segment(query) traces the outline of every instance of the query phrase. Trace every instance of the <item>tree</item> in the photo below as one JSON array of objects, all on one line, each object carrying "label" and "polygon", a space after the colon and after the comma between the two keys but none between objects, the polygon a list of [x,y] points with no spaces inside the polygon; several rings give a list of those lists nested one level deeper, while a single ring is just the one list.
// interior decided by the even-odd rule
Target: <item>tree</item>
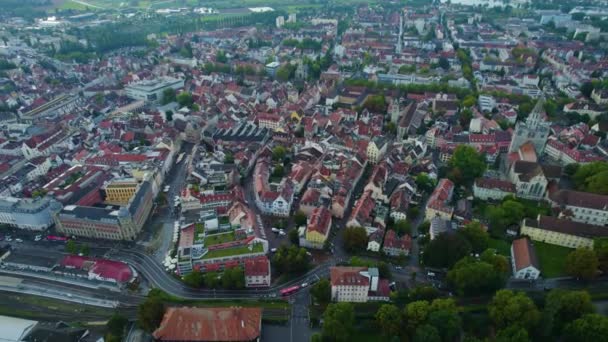
[{"label": "tree", "polygon": [[88,245],[87,244],[83,244],[79,247],[80,253],[81,254],[85,256],[88,256],[90,254],[90,250]]},{"label": "tree", "polygon": [[310,261],[306,249],[293,245],[289,247],[281,246],[274,255],[272,259],[273,264],[279,273],[294,274],[302,273],[308,270],[310,266]]},{"label": "tree", "polygon": [[283,161],[286,155],[287,151],[285,148],[285,147],[278,145],[280,146],[277,146],[272,149],[272,159],[275,161]]},{"label": "tree", "polygon": [[496,336],[496,342],[526,342],[530,341],[528,336],[528,332],[523,328],[517,325],[513,325],[499,331]]},{"label": "tree", "polygon": [[573,179],[577,189],[583,191],[590,192],[602,195],[608,195],[608,162],[599,161],[579,166],[574,174]]},{"label": "tree", "polygon": [[173,113],[174,115],[173,111],[169,110],[168,109],[165,113],[166,120],[168,121],[172,121],[173,119]]},{"label": "tree", "polygon": [[581,93],[588,98],[592,97],[591,96],[591,94],[594,88],[593,84],[590,82],[585,82],[580,88]]},{"label": "tree", "polygon": [[225,51],[221,50],[218,50],[216,56],[216,61],[220,63],[226,63],[228,60]]},{"label": "tree", "polygon": [[504,285],[506,279],[505,275],[498,270],[491,264],[485,261],[477,260],[470,257],[465,257],[456,263],[452,269],[447,274],[448,281],[455,286],[459,294],[467,295],[492,292]]},{"label": "tree", "polygon": [[425,324],[417,328],[414,335],[413,342],[441,342],[441,338],[439,332],[436,328],[429,324]]},{"label": "tree", "polygon": [[155,295],[151,295],[143,303],[139,305],[137,313],[137,318],[139,326],[146,332],[153,332],[159,325],[162,320],[165,310],[164,305],[159,297]]},{"label": "tree", "polygon": [[398,336],[401,329],[401,314],[399,309],[395,305],[389,304],[383,304],[376,313],[375,318],[377,323],[380,328],[383,335],[389,337]]},{"label": "tree", "polygon": [[299,247],[299,236],[298,229],[291,229],[288,234],[288,235],[290,242],[294,245],[298,245]]},{"label": "tree", "polygon": [[449,166],[450,170],[447,176],[456,183],[461,184],[471,184],[473,180],[483,175],[486,168],[486,164],[483,156],[479,154],[475,148],[467,145],[459,145],[455,150],[449,162]]},{"label": "tree", "polygon": [[580,342],[594,342],[604,340],[608,334],[608,317],[597,314],[586,314],[565,326],[564,333],[565,341]]},{"label": "tree", "polygon": [[435,186],[435,180],[430,177],[429,177],[427,173],[422,172],[417,175],[415,179],[416,184],[419,189],[425,192],[432,192]]},{"label": "tree", "polygon": [[525,215],[525,209],[522,203],[512,200],[507,200],[498,206],[489,206],[488,209],[487,217],[490,223],[490,227],[495,235],[502,235],[508,227],[519,224]]},{"label": "tree", "polygon": [[367,247],[368,238],[365,228],[361,227],[348,227],[344,230],[343,237],[344,241],[345,249],[351,253],[356,252],[364,251]]},{"label": "tree", "polygon": [[212,288],[210,289],[218,288],[220,284],[221,280],[221,278],[218,274],[217,272],[205,272],[203,278],[204,276],[204,283],[207,288]]},{"label": "tree", "polygon": [[343,302],[339,303],[329,304],[323,316],[323,322],[322,334],[324,337],[334,341],[349,341],[353,331],[355,320],[355,315],[353,306],[350,303]]},{"label": "tree", "polygon": [[608,272],[608,239],[604,238],[599,238],[594,240],[594,245],[593,249],[597,256],[598,260],[598,268],[603,272]]},{"label": "tree", "polygon": [[311,287],[310,292],[315,301],[322,305],[328,304],[331,300],[331,285],[328,279],[323,278]]},{"label": "tree", "polygon": [[406,235],[411,235],[411,225],[408,221],[404,220],[398,220],[394,225],[393,227],[396,233],[400,236]]},{"label": "tree", "polygon": [[524,292],[514,292],[510,290],[501,290],[497,292],[488,306],[489,315],[498,329],[502,329],[516,324],[529,330],[537,326],[541,318],[541,314],[532,300]]},{"label": "tree", "polygon": [[184,276],[183,279],[184,283],[192,287],[197,288],[201,287],[204,283],[204,279],[203,274],[199,271],[195,270],[190,273]]},{"label": "tree", "polygon": [[114,313],[107,322],[106,326],[109,334],[111,334],[118,341],[122,340],[124,333],[126,327],[128,323],[128,319],[124,316],[118,313]]},{"label": "tree", "polygon": [[449,70],[450,68],[450,64],[446,57],[441,56],[443,57],[440,57],[438,63],[441,68],[445,70]]},{"label": "tree", "polygon": [[231,153],[227,153],[226,155],[225,153],[224,162],[226,164],[234,164],[234,157]]},{"label": "tree", "polygon": [[569,323],[582,317],[586,314],[593,313],[594,309],[589,293],[585,291],[569,291],[558,289],[554,289],[546,296],[545,305],[543,312],[543,327],[548,332],[556,336],[560,336],[562,329]]},{"label": "tree", "polygon": [[295,213],[294,218],[294,220],[297,227],[306,225],[307,221],[307,217],[305,213],[300,210],[299,210]]},{"label": "tree", "polygon": [[586,280],[590,280],[594,278],[598,270],[599,263],[597,255],[592,250],[584,248],[579,248],[569,253],[565,260],[565,269],[566,273],[574,277]]},{"label": "tree", "polygon": [[461,234],[452,234],[442,233],[429,243],[424,250],[423,258],[425,265],[432,267],[449,268],[454,265],[457,261],[470,254],[471,250],[471,245]]},{"label": "tree", "polygon": [[430,313],[428,317],[429,324],[436,328],[440,335],[443,341],[454,341],[459,334],[460,334],[462,321],[457,311],[455,310],[441,309]]},{"label": "tree", "polygon": [[272,175],[272,177],[278,178],[282,178],[283,177],[285,173],[284,166],[280,164],[279,164],[275,166]]},{"label": "tree", "polygon": [[428,301],[424,300],[418,300],[420,301],[415,301],[408,304],[407,305],[404,310],[404,315],[407,321],[407,326],[410,331],[416,331],[418,327],[422,325],[427,322],[427,319],[430,312],[430,305]]},{"label": "tree", "polygon": [[168,88],[163,91],[163,93],[161,103],[163,105],[176,101],[176,93],[175,89],[171,88]]},{"label": "tree", "polygon": [[194,102],[194,101],[191,93],[187,92],[183,92],[178,95],[177,95],[176,99],[180,107],[186,107],[191,108]]},{"label": "tree", "polygon": [[245,287],[245,278],[244,271],[242,267],[234,267],[225,269],[222,275],[221,279],[222,287],[226,289],[241,289]]},{"label": "tree", "polygon": [[394,134],[393,135],[397,133],[397,128],[396,124],[391,121],[392,122],[388,122],[385,127],[387,133],[392,134]]},{"label": "tree", "polygon": [[488,247],[489,241],[489,235],[480,222],[474,221],[464,226],[459,232],[463,235],[463,236],[471,245],[472,251],[478,253],[482,252]]},{"label": "tree", "polygon": [[71,239],[66,242],[65,249],[69,254],[77,254],[78,252],[78,247],[75,242],[75,241]]}]

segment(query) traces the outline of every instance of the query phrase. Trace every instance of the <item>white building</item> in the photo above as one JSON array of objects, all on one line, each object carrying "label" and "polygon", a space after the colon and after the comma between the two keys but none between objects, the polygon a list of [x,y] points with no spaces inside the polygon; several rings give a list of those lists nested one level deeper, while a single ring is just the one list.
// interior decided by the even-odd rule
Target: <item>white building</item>
[{"label": "white building", "polygon": [[146,80],[129,84],[125,88],[127,96],[133,99],[154,102],[162,101],[163,93],[166,89],[172,89],[176,90],[184,87],[184,80],[170,77],[162,77],[151,80]]},{"label": "white building", "polygon": [[484,95],[480,95],[478,99],[478,103],[479,107],[482,112],[489,112],[493,110],[496,106],[496,101],[492,96]]},{"label": "white building", "polygon": [[553,205],[561,209],[560,216],[569,218],[573,221],[595,225],[602,226],[608,225],[608,196],[570,190],[560,190],[552,193],[548,196]]},{"label": "white building", "polygon": [[511,247],[512,267],[513,277],[517,279],[525,279],[534,280],[538,278],[540,274],[540,268],[538,260],[536,256],[535,250],[529,238],[525,237],[514,240]]},{"label": "white building", "polygon": [[247,288],[260,287],[266,287],[270,286],[271,282],[271,274],[270,263],[266,256],[260,257],[246,260],[244,264],[245,281],[245,285]]},{"label": "white building", "polygon": [[331,300],[338,302],[366,302],[370,300],[370,297],[380,298],[388,300],[388,296],[383,285],[377,268],[357,267],[330,267],[331,287]]},{"label": "white building", "polygon": [[473,188],[474,192],[474,197],[483,200],[491,200],[500,201],[509,195],[514,195],[516,191],[514,185],[510,182],[497,179],[487,178],[476,178]]},{"label": "white building", "polygon": [[0,224],[4,224],[22,229],[35,230],[43,230],[50,227],[53,223],[53,214],[61,209],[60,203],[47,197],[35,199],[27,199],[9,197],[0,199]]}]

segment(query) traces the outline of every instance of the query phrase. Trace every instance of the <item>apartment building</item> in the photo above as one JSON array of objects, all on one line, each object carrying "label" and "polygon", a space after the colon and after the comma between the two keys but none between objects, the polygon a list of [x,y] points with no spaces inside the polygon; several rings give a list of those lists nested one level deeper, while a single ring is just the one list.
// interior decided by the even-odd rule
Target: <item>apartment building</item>
[{"label": "apartment building", "polygon": [[528,236],[533,240],[575,249],[578,248],[593,248],[594,239],[608,237],[608,229],[599,226],[546,216],[540,216],[536,219],[524,219],[521,226],[520,234]]}]

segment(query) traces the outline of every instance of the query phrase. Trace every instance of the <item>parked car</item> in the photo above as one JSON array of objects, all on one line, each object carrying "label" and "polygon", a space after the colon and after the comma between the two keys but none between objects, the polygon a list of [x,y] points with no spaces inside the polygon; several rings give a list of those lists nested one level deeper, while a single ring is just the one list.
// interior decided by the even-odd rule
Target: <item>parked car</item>
[{"label": "parked car", "polygon": [[18,243],[22,243],[24,241],[22,239],[18,238],[14,240]]},{"label": "parked car", "polygon": [[308,286],[309,285],[306,281],[305,283],[302,283],[301,287],[304,288]]},{"label": "parked car", "polygon": [[271,250],[269,250],[273,253],[276,253],[277,252],[277,248],[271,248]]},{"label": "parked car", "polygon": [[279,229],[278,229],[274,227],[273,228],[272,226],[271,231],[275,233],[279,233]]}]

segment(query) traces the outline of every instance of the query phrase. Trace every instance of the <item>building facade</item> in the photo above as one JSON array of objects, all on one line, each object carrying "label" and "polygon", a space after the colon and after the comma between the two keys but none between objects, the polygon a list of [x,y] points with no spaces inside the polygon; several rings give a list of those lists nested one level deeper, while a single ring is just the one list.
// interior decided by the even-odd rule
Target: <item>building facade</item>
[{"label": "building facade", "polygon": [[32,230],[43,230],[49,228],[53,223],[53,215],[61,209],[61,203],[47,197],[34,199],[16,198],[12,197],[0,198],[0,224],[4,224],[21,229]]},{"label": "building facade", "polygon": [[524,219],[521,226],[520,235],[524,235],[529,236],[532,240],[575,249],[578,248],[586,248],[593,249],[594,239],[599,238],[608,237],[608,231],[606,228],[547,216],[540,216],[536,219]]}]

